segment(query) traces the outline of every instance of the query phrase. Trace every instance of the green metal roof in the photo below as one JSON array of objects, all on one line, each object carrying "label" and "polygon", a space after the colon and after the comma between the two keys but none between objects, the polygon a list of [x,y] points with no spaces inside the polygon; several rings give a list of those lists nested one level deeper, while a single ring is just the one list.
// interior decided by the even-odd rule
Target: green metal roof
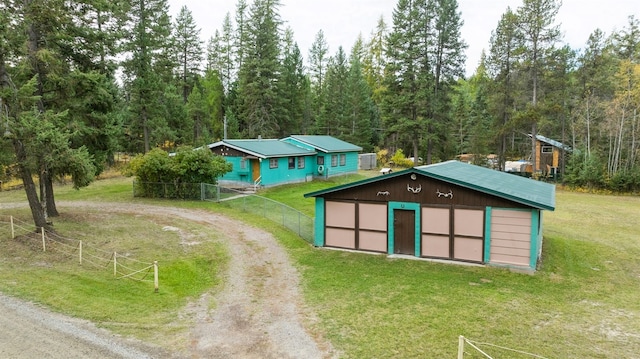
[{"label": "green metal roof", "polygon": [[448,161],[435,164],[417,167],[339,186],[323,190],[305,194],[304,197],[314,197],[333,192],[383,180],[409,173],[417,173],[432,178],[502,198],[531,207],[553,211],[555,207],[555,186],[547,183],[470,164],[463,163],[458,161]]},{"label": "green metal roof", "polygon": [[358,146],[341,140],[331,136],[325,135],[292,135],[288,138],[290,138],[307,145],[312,147],[319,151],[327,153],[336,152],[345,152],[362,151],[362,148]]},{"label": "green metal roof", "polygon": [[259,158],[269,158],[295,156],[307,156],[316,154],[315,151],[302,148],[298,146],[275,139],[241,139],[231,140],[227,139],[208,145],[209,148],[217,147],[221,145],[225,145],[229,147],[255,156]]}]

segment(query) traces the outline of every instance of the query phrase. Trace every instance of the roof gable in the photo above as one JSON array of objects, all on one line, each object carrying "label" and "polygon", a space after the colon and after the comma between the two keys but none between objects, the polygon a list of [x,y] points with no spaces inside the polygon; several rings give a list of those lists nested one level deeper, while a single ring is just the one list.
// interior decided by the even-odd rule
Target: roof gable
[{"label": "roof gable", "polygon": [[553,211],[555,207],[555,186],[550,184],[535,180],[457,161],[449,161],[441,163],[417,167],[355,182],[323,190],[305,194],[304,197],[314,197],[366,184],[384,180],[412,172],[487,194],[493,195],[502,198],[531,207]]},{"label": "roof gable", "polygon": [[287,138],[283,139],[283,141],[289,140],[289,139],[314,148],[319,151],[327,153],[336,152],[357,152],[362,151],[362,148],[358,146],[331,136],[325,135],[292,135]]},{"label": "roof gable", "polygon": [[208,145],[210,149],[223,145],[224,145],[242,152],[261,158],[286,157],[289,156],[307,156],[316,154],[316,152],[312,150],[302,148],[298,146],[275,139],[243,139],[231,140],[227,139]]},{"label": "roof gable", "polygon": [[566,151],[571,152],[573,151],[571,147],[563,144],[563,143],[554,140],[541,135],[536,135],[536,139],[539,141],[546,143],[557,148],[562,149]]}]

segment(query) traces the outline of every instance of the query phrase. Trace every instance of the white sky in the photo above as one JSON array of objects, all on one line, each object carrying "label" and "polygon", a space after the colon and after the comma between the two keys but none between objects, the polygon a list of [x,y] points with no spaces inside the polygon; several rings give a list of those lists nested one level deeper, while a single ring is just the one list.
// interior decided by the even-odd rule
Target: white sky
[{"label": "white sky", "polygon": [[[375,28],[381,15],[390,30],[392,26],[391,14],[398,0],[281,0],[280,14],[284,22],[293,29],[294,37],[300,48],[306,64],[309,49],[318,31],[322,29],[329,46],[329,54],[333,56],[341,45],[347,54],[358,36],[361,33],[365,41],[369,39],[371,33]],[[560,23],[565,42],[575,49],[583,48],[589,36],[597,27],[608,35],[627,26],[629,14],[640,19],[640,0],[564,0],[556,20]],[[462,30],[462,37],[468,45],[466,71],[469,76],[475,71],[483,49],[488,50],[488,45],[491,34],[508,6],[514,10],[521,5],[522,0],[457,0],[464,24]],[[201,31],[201,36],[205,42],[214,34],[216,29],[220,30],[226,13],[230,13],[233,21],[235,14],[236,0],[169,0],[170,12],[174,19],[182,6],[186,5],[192,13]]]}]

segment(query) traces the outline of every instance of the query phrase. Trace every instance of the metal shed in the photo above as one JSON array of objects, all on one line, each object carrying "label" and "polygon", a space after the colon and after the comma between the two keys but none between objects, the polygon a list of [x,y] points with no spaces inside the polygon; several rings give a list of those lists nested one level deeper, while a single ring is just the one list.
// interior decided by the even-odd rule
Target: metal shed
[{"label": "metal shed", "polygon": [[361,251],[458,261],[535,270],[542,248],[542,211],[555,209],[555,185],[456,161],[441,163],[413,168],[306,194],[305,197],[316,197],[315,237],[314,244],[319,247],[332,247]]}]

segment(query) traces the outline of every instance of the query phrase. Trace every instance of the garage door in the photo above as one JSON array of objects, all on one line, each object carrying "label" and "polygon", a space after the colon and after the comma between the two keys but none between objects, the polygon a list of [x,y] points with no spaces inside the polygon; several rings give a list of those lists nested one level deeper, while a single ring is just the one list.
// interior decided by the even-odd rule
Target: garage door
[{"label": "garage door", "polygon": [[484,232],[484,209],[475,209],[444,207],[423,207],[421,211],[422,215],[421,222],[422,233],[421,252],[422,256],[438,258],[478,262],[483,262]]}]

